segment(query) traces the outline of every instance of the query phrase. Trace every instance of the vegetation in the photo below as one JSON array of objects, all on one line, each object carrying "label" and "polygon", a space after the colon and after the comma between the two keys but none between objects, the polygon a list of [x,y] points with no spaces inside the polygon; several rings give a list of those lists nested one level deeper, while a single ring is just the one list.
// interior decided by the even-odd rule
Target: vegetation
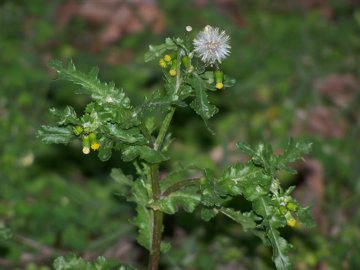
[{"label": "vegetation", "polygon": [[[164,33],[159,36],[141,31],[134,33],[128,28],[123,36],[108,41],[102,39],[106,30],[106,21],[92,21],[82,8],[94,1],[87,0],[74,5],[59,0],[45,5],[41,0],[28,2],[6,1],[1,2],[1,48],[0,113],[1,117],[0,228],[0,269],[72,269],[90,268],[119,269],[119,263],[144,268],[147,261],[143,247],[152,247],[152,230],[146,230],[149,219],[143,216],[159,212],[164,212],[163,251],[172,246],[159,262],[164,269],[220,269],[225,268],[274,269],[273,258],[279,269],[286,269],[289,257],[296,269],[358,269],[360,262],[357,253],[359,242],[358,188],[359,87],[356,55],[360,45],[358,37],[359,21],[358,6],[334,1],[316,9],[292,5],[282,6],[264,1],[241,1],[239,6],[227,6],[222,4],[188,7],[177,1],[158,1],[158,6],[147,6],[148,10],[167,20],[146,25],[146,29]],[[195,70],[189,73],[183,61],[176,61],[176,77],[170,75],[171,66],[159,67],[159,60],[186,48],[190,55],[193,37],[207,24],[217,25],[230,36],[231,52],[218,68],[224,72],[223,89],[217,91],[214,73],[217,69],[203,64],[196,55],[189,57]],[[159,44],[165,37],[183,33],[186,25],[192,25],[194,31],[180,40],[172,39],[160,46],[153,46],[146,58],[155,60],[143,65],[142,56],[148,43]],[[157,150],[153,148],[170,108],[176,108],[172,121]],[[152,200],[151,169],[158,166],[161,197]],[[311,205],[317,226],[309,230],[298,224],[307,223],[305,205]],[[68,142],[68,146],[43,144],[35,135],[43,123],[41,137],[49,142]],[[305,156],[305,162],[292,162],[309,151],[309,144],[289,141],[290,136],[301,142],[313,142],[312,153]],[[259,192],[246,174],[251,171],[264,184]],[[181,77],[181,97],[173,99],[177,76]],[[138,233],[133,227],[147,220],[138,237],[141,248],[133,241]],[[95,65],[100,66],[100,74],[81,72]],[[51,82],[55,68],[60,78],[76,83],[71,85],[63,80]],[[91,152],[86,155],[80,150],[89,143]],[[111,105],[104,103],[108,94],[115,100]],[[298,173],[296,177],[289,171],[288,162]],[[48,107],[60,108],[50,110],[55,117],[48,118]],[[46,68],[50,59],[63,59],[51,63],[51,69]],[[79,82],[82,95],[73,96],[73,91],[79,92]],[[101,115],[98,121],[93,121],[94,114]],[[273,245],[273,252],[262,244]],[[277,149],[273,155],[270,144]],[[115,85],[102,83],[113,80]],[[230,77],[237,78],[234,86]],[[290,251],[288,241],[295,247]]]}]

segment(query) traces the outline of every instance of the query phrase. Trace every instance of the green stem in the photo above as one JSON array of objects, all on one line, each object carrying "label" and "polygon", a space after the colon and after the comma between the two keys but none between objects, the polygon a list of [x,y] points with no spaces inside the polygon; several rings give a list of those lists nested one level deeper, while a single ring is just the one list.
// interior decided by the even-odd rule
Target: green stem
[{"label": "green stem", "polygon": [[[149,265],[148,270],[157,270],[159,266],[160,258],[161,246],[161,242],[163,227],[163,213],[158,210],[153,210],[153,215],[152,238]],[[162,124],[158,135],[153,145],[154,150],[160,150],[167,132],[176,109],[174,106],[170,106],[167,114]],[[152,164],[151,167],[151,185],[152,189],[153,199],[155,201],[159,200],[161,195],[160,185],[159,170],[159,164]],[[180,90],[181,83],[180,68],[181,63],[180,59],[180,55],[178,52],[177,57],[177,71],[175,87],[174,91],[174,95],[178,94]]]},{"label": "green stem", "polygon": [[[163,228],[163,213],[158,210],[153,210],[152,242],[151,247],[149,265],[149,270],[157,270],[159,265],[160,257],[161,240]],[[153,196],[153,200],[155,201],[159,199],[161,193],[160,189],[159,176],[159,165],[154,163],[151,167],[151,181]]]},{"label": "green stem", "polygon": [[170,107],[170,108],[163,122],[161,127],[157,138],[154,144],[154,150],[159,150],[163,141],[165,137],[170,124],[175,111],[175,107]]},{"label": "green stem", "polygon": [[192,179],[188,179],[180,181],[166,189],[163,193],[162,196],[168,196],[172,193],[176,191],[181,189],[190,185],[199,185],[200,183],[200,178],[194,178]]}]

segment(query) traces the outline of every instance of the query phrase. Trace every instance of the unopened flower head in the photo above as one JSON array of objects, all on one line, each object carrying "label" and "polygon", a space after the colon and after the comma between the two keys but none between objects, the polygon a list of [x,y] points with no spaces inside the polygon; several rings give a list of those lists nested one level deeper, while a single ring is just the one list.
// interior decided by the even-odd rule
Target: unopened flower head
[{"label": "unopened flower head", "polygon": [[223,31],[219,30],[219,28],[214,28],[210,26],[206,26],[203,31],[200,32],[194,40],[194,45],[195,49],[194,50],[196,54],[200,57],[202,61],[206,64],[213,65],[211,64],[219,63],[229,55],[231,46],[229,45],[229,41],[230,37]]}]

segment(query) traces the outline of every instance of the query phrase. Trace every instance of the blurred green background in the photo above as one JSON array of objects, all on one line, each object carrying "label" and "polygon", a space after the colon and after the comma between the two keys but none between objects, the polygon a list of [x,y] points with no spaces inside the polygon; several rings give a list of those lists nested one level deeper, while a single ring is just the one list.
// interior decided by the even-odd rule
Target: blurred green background
[{"label": "blurred green background", "polygon": [[[133,206],[118,196],[117,184],[108,177],[112,167],[120,167],[130,175],[134,170],[114,155],[109,162],[103,163],[94,155],[83,156],[80,144],[62,145],[45,145],[35,138],[41,124],[51,123],[48,112],[49,107],[63,107],[69,103],[80,112],[88,101],[86,97],[73,94],[76,87],[66,82],[54,81],[55,73],[46,66],[50,59],[73,59],[79,69],[87,71],[93,66],[99,66],[101,80],[113,80],[127,91],[135,104],[140,103],[145,95],[162,85],[162,75],[157,63],[143,63],[143,56],[149,44],[160,43],[167,36],[182,35],[186,26],[191,25],[196,32],[208,24],[224,28],[231,37],[232,54],[223,64],[224,72],[237,79],[236,87],[211,94],[210,99],[220,108],[220,113],[209,123],[217,135],[211,135],[204,126],[201,119],[185,108],[178,111],[171,129],[176,139],[172,147],[173,158],[181,163],[222,169],[226,163],[247,160],[234,147],[235,142],[242,141],[252,144],[262,140],[272,143],[275,148],[282,148],[290,137],[312,141],[314,146],[305,163],[293,164],[299,172],[297,176],[281,175],[283,185],[297,184],[296,197],[304,204],[312,205],[317,227],[311,230],[285,230],[284,234],[296,248],[291,252],[295,270],[360,269],[360,8],[360,1],[352,0],[213,0],[78,0],[0,0],[0,236],[0,269],[51,270],[51,263],[57,256],[73,253],[91,260],[101,255],[142,268],[146,263],[146,253],[135,241],[136,231],[129,221],[133,214]],[[243,233],[240,227],[222,216],[209,223],[201,221],[198,214],[181,214],[166,217],[165,238],[172,243],[172,250],[162,257],[162,269],[236,270],[273,269],[270,250],[256,238]],[[180,164],[169,162],[163,173]],[[7,239],[9,228],[13,238]]]}]

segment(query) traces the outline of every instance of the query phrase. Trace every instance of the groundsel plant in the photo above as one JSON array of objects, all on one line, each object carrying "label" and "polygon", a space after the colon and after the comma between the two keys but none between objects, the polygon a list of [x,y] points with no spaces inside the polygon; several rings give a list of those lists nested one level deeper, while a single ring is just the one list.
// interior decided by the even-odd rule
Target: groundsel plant
[{"label": "groundsel plant", "polygon": [[[79,72],[71,61],[64,65],[58,61],[51,62],[49,66],[56,70],[59,78],[70,81],[81,87],[83,93],[90,95],[92,101],[85,107],[83,115],[78,115],[70,105],[61,110],[53,109],[49,110],[57,119],[56,126],[42,126],[38,135],[44,142],[67,144],[74,140],[80,140],[82,144],[82,152],[86,155],[96,151],[101,161],[107,161],[114,152],[118,152],[124,162],[132,162],[137,172],[137,179],[124,175],[121,169],[113,169],[111,175],[117,181],[122,195],[135,204],[137,214],[131,222],[138,228],[137,242],[149,251],[149,270],[159,269],[160,254],[170,249],[170,244],[162,241],[163,223],[163,215],[173,215],[181,209],[191,213],[198,209],[202,219],[209,221],[217,215],[224,215],[240,225],[242,229],[259,237],[264,244],[272,248],[272,258],[278,270],[292,269],[288,253],[290,245],[280,234],[279,229],[288,226],[296,229],[313,224],[308,208],[304,208],[290,195],[294,187],[283,189],[277,176],[280,169],[295,173],[287,164],[300,158],[310,150],[310,144],[290,141],[281,155],[275,155],[269,144],[261,143],[254,147],[241,143],[237,144],[238,148],[249,156],[249,162],[230,165],[223,172],[200,168],[196,175],[203,175],[194,178],[194,167],[169,172],[164,179],[160,179],[159,168],[164,162],[168,162],[173,139],[169,130],[174,113],[178,107],[188,107],[203,119],[208,130],[208,120],[218,112],[218,108],[209,102],[208,93],[216,95],[218,91],[225,91],[234,84],[234,80],[223,74],[220,63],[230,55],[230,37],[223,31],[208,25],[196,35],[188,25],[183,38],[167,38],[163,44],[151,46],[145,56],[145,61],[158,61],[164,77],[164,91],[156,91],[144,99],[143,104],[132,104],[125,92],[112,83],[103,83],[98,78],[98,69],[94,68],[88,73]],[[92,264],[76,257],[59,257],[54,264],[55,269],[110,269],[103,257]],[[242,212],[229,206],[232,198],[241,197],[248,201],[252,207],[249,212]],[[134,269],[123,266],[119,269]]]}]

